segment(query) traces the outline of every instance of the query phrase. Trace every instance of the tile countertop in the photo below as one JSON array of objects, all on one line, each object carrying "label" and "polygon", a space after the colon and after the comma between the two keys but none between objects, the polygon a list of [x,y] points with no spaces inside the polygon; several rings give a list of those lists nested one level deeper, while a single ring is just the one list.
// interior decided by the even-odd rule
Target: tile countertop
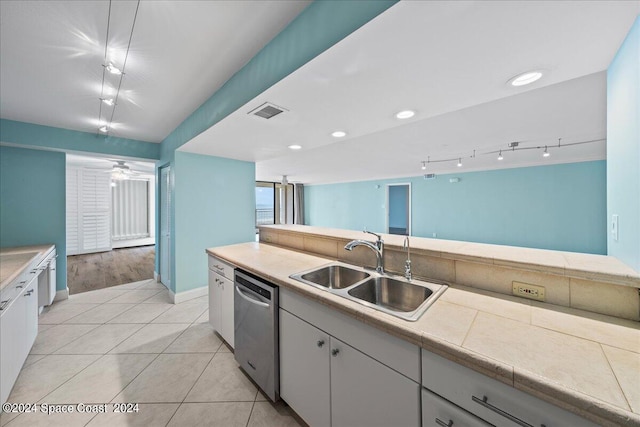
[{"label": "tile countertop", "polygon": [[25,268],[37,258],[44,256],[49,252],[54,249],[54,245],[49,244],[43,245],[0,248],[0,290],[13,281],[22,271]]},{"label": "tile countertop", "polygon": [[[592,280],[600,280],[625,286],[640,287],[640,273],[619,260],[611,256],[579,253],[511,246],[419,237],[411,236],[411,251],[444,258],[464,260],[552,273]],[[301,225],[261,225],[260,229],[294,233],[322,238],[332,237],[347,240],[359,239],[372,240],[373,236],[364,234],[360,231],[338,229]],[[405,236],[382,234],[386,248],[394,247],[402,250]]]},{"label": "tile countertop", "polygon": [[207,252],[273,282],[340,311],[375,327],[535,396],[603,425],[640,426],[640,323],[574,309],[542,303],[476,289],[453,285],[415,322],[408,322],[289,278],[289,275],[324,265],[333,260],[254,242],[207,249]]}]

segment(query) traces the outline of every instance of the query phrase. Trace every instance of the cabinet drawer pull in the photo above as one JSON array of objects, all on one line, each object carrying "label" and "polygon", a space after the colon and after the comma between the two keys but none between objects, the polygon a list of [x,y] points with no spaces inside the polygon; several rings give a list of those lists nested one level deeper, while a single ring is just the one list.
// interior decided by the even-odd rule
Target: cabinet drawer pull
[{"label": "cabinet drawer pull", "polygon": [[[472,400],[477,403],[486,408],[502,416],[523,427],[535,427],[530,424],[489,403],[488,404],[488,399],[486,395],[481,399],[477,397],[472,395]],[[541,426],[544,427],[544,425]]]},{"label": "cabinet drawer pull", "polygon": [[[21,289],[25,286],[21,285],[18,285],[14,288],[19,289]],[[22,283],[24,282],[19,282]]]},{"label": "cabinet drawer pull", "polygon": [[4,310],[7,305],[10,301],[11,300],[4,300],[0,302],[0,310]]},{"label": "cabinet drawer pull", "polygon": [[444,427],[452,427],[454,424],[453,420],[449,420],[449,423],[446,423],[438,418],[435,418],[436,423],[441,426]]},{"label": "cabinet drawer pull", "polygon": [[323,346],[325,343],[325,341],[323,340],[318,340],[317,342],[317,346],[319,347],[323,347]]},{"label": "cabinet drawer pull", "polygon": [[331,352],[332,356],[335,357],[339,354],[339,349],[335,348],[337,349],[333,349]]}]

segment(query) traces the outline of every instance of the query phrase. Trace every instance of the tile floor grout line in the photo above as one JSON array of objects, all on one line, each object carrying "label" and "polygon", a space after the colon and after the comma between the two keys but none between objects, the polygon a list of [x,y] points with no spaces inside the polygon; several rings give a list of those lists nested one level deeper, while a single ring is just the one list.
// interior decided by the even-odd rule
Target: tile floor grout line
[{"label": "tile floor grout line", "polygon": [[[250,422],[251,418],[255,405],[256,401],[254,400],[252,404],[251,411],[250,409],[249,418],[248,416],[246,427],[249,427]],[[256,397],[257,399],[257,394]]]}]

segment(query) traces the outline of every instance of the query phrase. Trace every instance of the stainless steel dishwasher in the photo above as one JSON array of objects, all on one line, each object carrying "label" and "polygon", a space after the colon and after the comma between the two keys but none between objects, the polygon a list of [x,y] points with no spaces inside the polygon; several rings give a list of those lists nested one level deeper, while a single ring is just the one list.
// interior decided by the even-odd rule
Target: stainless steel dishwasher
[{"label": "stainless steel dishwasher", "polygon": [[278,287],[241,270],[235,270],[234,320],[235,338],[235,358],[242,368],[274,403],[279,397],[279,362]]}]

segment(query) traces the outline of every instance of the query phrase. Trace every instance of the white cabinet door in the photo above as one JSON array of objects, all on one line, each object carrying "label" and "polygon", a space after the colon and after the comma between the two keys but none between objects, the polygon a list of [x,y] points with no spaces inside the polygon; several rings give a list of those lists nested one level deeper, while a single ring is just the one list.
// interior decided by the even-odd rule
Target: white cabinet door
[{"label": "white cabinet door", "polygon": [[280,395],[310,426],[319,427],[329,427],[331,422],[330,391],[330,340],[329,335],[284,310],[280,309]]},{"label": "white cabinet door", "polygon": [[24,350],[26,347],[25,328],[25,316],[26,298],[21,293],[15,296],[12,303],[0,312],[0,399],[1,403],[6,402],[24,361]]},{"label": "white cabinet door", "polygon": [[208,271],[209,291],[209,321],[214,330],[220,333],[220,295],[221,289],[219,285],[220,280],[220,276],[216,273],[211,270]]},{"label": "white cabinet door", "polygon": [[220,326],[219,333],[232,348],[234,348],[234,288],[234,282],[221,276],[219,278],[219,281],[221,293],[220,300]]},{"label": "white cabinet door", "polygon": [[421,425],[420,386],[404,376],[335,338],[331,337],[331,415],[332,427],[363,426],[372,427],[376,426],[385,427],[391,426],[398,427],[408,426],[415,427]]},{"label": "white cabinet door", "polygon": [[24,299],[24,311],[23,318],[24,328],[23,332],[24,336],[22,340],[23,342],[23,348],[22,359],[23,363],[30,351],[36,338],[38,331],[38,278],[33,278],[20,298]]}]

